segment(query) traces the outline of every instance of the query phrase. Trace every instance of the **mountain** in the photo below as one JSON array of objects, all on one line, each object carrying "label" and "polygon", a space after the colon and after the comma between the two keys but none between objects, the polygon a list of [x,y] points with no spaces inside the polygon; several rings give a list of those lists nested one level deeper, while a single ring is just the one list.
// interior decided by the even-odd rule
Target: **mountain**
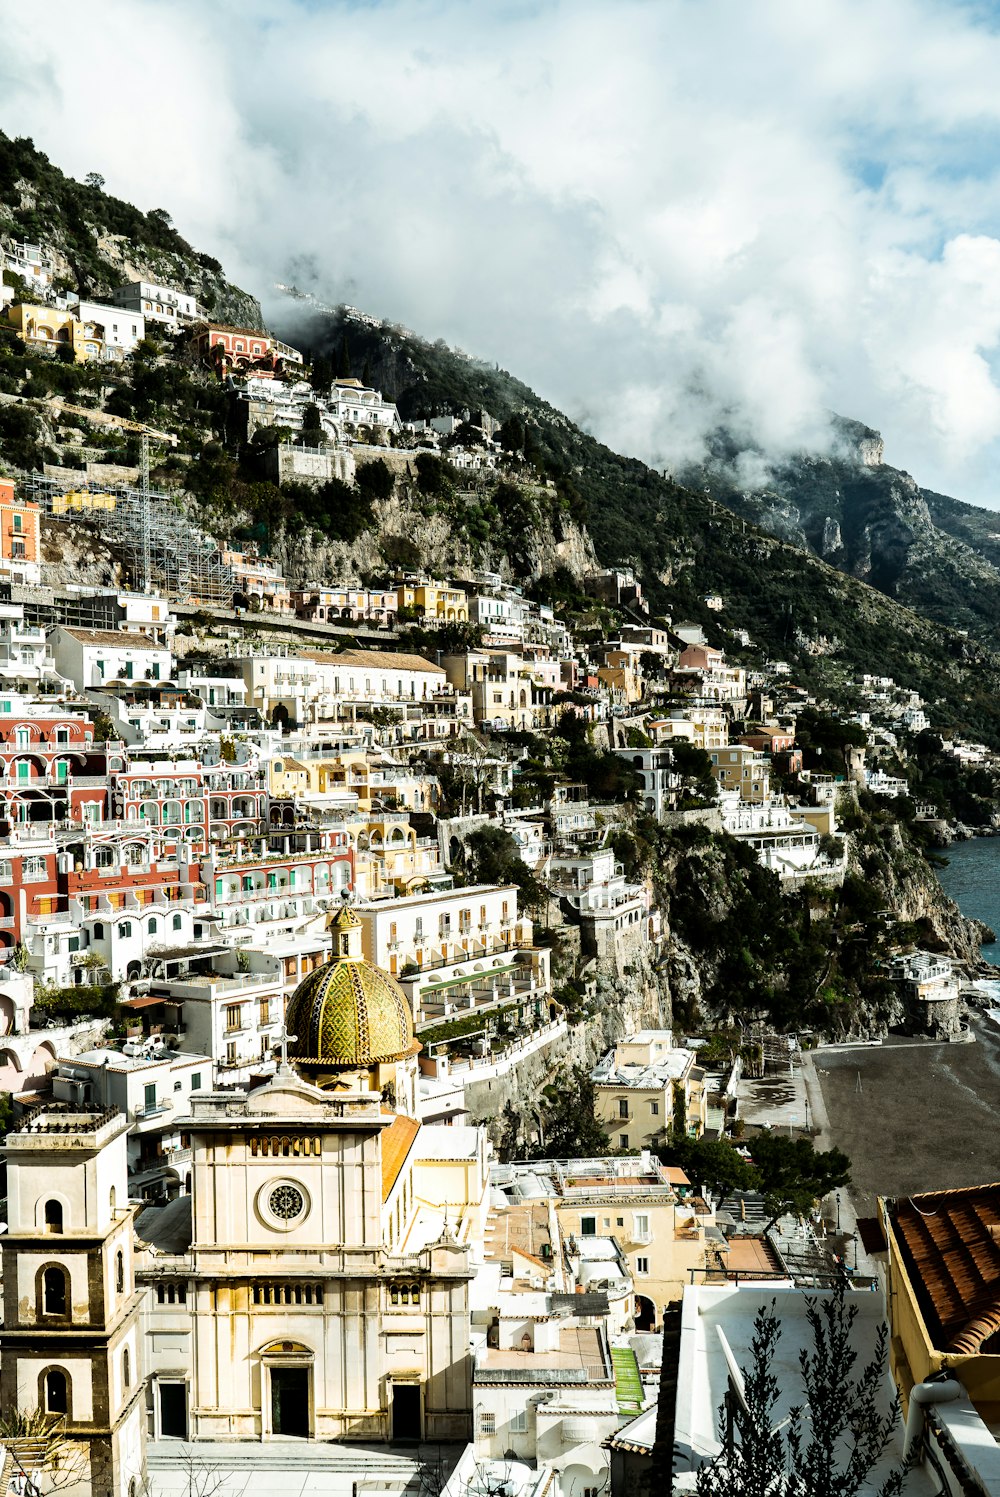
[{"label": "mountain", "polygon": [[733,483],[732,451],[722,437],[716,442],[714,460],[690,477],[736,513],[951,629],[963,630],[992,648],[1000,647],[1000,515],[920,487],[911,475],[884,462],[881,434],[860,423],[834,417],[835,448],[832,456],[802,455],[771,467],[766,486],[747,490]]},{"label": "mountain", "polygon": [[[702,622],[710,638],[737,659],[784,658],[798,679],[834,694],[849,674],[878,669],[921,691],[943,724],[1000,745],[1000,657],[938,616],[946,587],[957,592],[959,565],[945,566],[950,556],[962,559],[964,578],[971,572],[969,542],[943,533],[934,553],[927,547],[924,594],[909,606],[888,591],[916,545],[909,533],[929,501],[911,495],[912,480],[882,468],[879,434],[858,426],[851,431],[855,451],[842,459],[803,459],[797,470],[827,496],[826,511],[833,511],[834,490],[850,490],[851,503],[840,500],[832,518],[852,535],[870,527],[878,568],[858,557],[857,574],[818,555],[792,501],[775,492],[752,503],[721,484],[686,487],[601,444],[506,371],[349,308],[321,308],[305,299],[290,299],[277,331],[328,364],[368,377],[398,404],[404,418],[485,410],[502,422],[504,440],[516,442],[552,485],[556,502],[588,531],[601,562],[634,565],[654,611]],[[896,492],[900,517],[879,532],[875,523],[885,489]],[[1000,584],[990,562],[978,561],[986,623],[989,589]],[[894,575],[890,564],[892,531],[901,560]],[[720,594],[725,608],[717,614],[703,600]],[[973,524],[959,505],[950,525]],[[868,521],[859,520],[864,499],[873,507]],[[837,560],[847,552],[842,532],[834,553]],[[749,652],[738,641],[744,630],[755,646]],[[550,576],[554,598],[565,581]],[[903,515],[906,502],[915,516],[908,526]]]},{"label": "mountain", "polygon": [[221,264],[209,255],[197,253],[177,231],[164,208],[145,212],[103,191],[103,179],[94,173],[82,184],[62,173],[28,138],[10,138],[0,130],[0,241],[41,243],[54,252],[56,285],[96,301],[116,287],[141,278],[191,292],[206,309],[222,320],[253,328],[263,328],[259,301],[226,281]]}]

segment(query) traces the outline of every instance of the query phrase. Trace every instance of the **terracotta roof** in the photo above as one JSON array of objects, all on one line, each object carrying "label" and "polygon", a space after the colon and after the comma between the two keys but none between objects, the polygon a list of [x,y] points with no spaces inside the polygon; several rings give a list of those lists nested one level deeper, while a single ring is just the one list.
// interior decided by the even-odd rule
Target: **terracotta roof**
[{"label": "terracotta roof", "polygon": [[985,1343],[1000,1332],[1000,1183],[926,1194],[897,1201],[893,1219],[905,1264],[935,1348],[967,1355],[984,1350]]},{"label": "terracotta roof", "polygon": [[420,1124],[415,1120],[403,1115],[396,1115],[391,1125],[381,1135],[382,1193],[383,1204],[387,1200],[400,1174],[420,1128]]},{"label": "terracotta roof", "polygon": [[65,633],[85,644],[116,646],[127,646],[165,651],[166,647],[142,633],[135,631],[123,631],[94,630],[61,626]]},{"label": "terracotta roof", "polygon": [[666,1177],[669,1184],[681,1186],[691,1186],[691,1181],[682,1168],[674,1166],[662,1166],[662,1170]]},{"label": "terracotta roof", "polygon": [[316,651],[301,651],[301,657],[325,664],[332,664],[352,666],[428,672],[445,676],[443,668],[418,655],[391,651],[345,650],[339,653]]}]

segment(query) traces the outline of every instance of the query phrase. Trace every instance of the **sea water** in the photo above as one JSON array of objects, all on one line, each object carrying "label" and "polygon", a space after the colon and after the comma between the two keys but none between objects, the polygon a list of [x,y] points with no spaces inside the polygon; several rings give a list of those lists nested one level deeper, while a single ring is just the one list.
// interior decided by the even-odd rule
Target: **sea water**
[{"label": "sea water", "polygon": [[[938,870],[938,876],[945,891],[958,905],[963,915],[980,920],[1000,935],[1000,838],[986,837],[953,843],[942,853],[948,860],[948,866]],[[982,957],[988,962],[1000,968],[1000,941],[982,946]]]}]

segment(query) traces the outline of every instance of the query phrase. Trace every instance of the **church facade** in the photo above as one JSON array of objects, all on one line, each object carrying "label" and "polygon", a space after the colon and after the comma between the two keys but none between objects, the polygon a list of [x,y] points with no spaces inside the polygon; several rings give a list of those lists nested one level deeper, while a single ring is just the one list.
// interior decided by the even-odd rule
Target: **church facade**
[{"label": "church facade", "polygon": [[[406,999],[392,978],[362,958],[359,919],[345,906],[333,920],[334,959],[308,975],[289,1003],[282,1060],[273,1079],[256,1090],[193,1094],[190,1116],[180,1121],[183,1148],[190,1151],[191,1193],[136,1215],[126,1196],[125,1117],[65,1107],[42,1109],[6,1139],[11,1229],[2,1242],[5,1293],[0,1374],[5,1410],[49,1410],[75,1441],[84,1484],[120,1497],[143,1491],[145,1438],[197,1441],[467,1440],[473,1423],[469,1291],[474,1241],[481,1241],[488,1203],[488,1163],[483,1129],[425,1129],[416,1119],[417,1044]],[[89,1483],[90,1467],[101,1472],[100,1486]]]}]

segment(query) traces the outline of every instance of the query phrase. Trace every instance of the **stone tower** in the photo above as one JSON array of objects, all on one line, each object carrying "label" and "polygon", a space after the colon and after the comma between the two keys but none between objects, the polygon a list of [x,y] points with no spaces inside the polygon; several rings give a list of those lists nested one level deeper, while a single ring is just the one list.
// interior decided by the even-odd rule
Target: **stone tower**
[{"label": "stone tower", "polygon": [[42,1412],[56,1417],[67,1444],[74,1479],[60,1491],[104,1497],[136,1497],[145,1481],[145,1420],[137,1296],[133,1276],[133,1210],[128,1201],[126,1151],[127,1118],[117,1112],[48,1104],[30,1113],[7,1135],[8,1231],[0,1240],[4,1291],[0,1365],[0,1402],[6,1415]]}]

